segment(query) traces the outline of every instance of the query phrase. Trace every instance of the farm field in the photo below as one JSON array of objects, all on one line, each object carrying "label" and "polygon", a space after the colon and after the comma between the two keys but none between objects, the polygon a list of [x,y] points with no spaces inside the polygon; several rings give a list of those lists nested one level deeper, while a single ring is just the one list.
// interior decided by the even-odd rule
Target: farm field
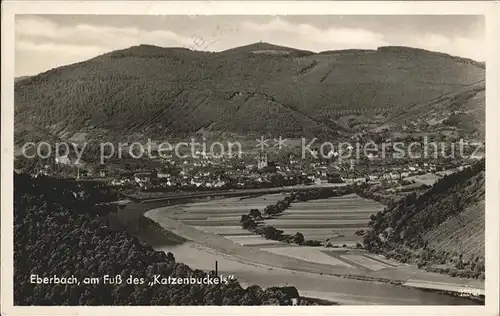
[{"label": "farm field", "polygon": [[247,230],[243,230],[239,225],[237,226],[192,226],[197,229],[199,229],[198,230],[223,236],[227,235],[228,236],[237,236],[241,235],[246,236],[254,236],[254,234]]},{"label": "farm field", "polygon": [[266,239],[240,227],[240,222],[241,216],[248,213],[250,209],[255,208],[262,211],[265,207],[282,199],[287,195],[279,193],[255,197],[234,198],[198,203],[187,204],[175,209],[169,215],[170,218],[178,220],[203,232],[219,235],[239,245],[252,247],[261,245],[265,246],[267,245],[280,244],[280,242]]},{"label": "farm field", "polygon": [[393,267],[404,266],[404,264],[392,259],[387,259],[382,255],[366,253],[364,253],[364,256],[380,262],[385,263],[385,264]]},{"label": "farm field", "polygon": [[244,246],[269,245],[267,244],[280,244],[280,242],[278,241],[265,239],[259,235],[246,235],[244,236],[226,236],[226,238],[234,242]]},{"label": "farm field", "polygon": [[358,230],[366,230],[370,215],[379,211],[383,208],[382,204],[358,196],[354,194],[326,199],[294,203],[285,211],[278,216],[270,219],[264,217],[262,224],[271,225],[291,235],[299,232],[303,234],[306,240],[319,240],[324,246],[328,243],[335,248],[315,247],[299,247],[295,245],[266,239],[240,227],[241,216],[248,213],[250,209],[256,208],[262,212],[265,207],[282,199],[287,195],[280,193],[253,197],[235,198],[188,204],[172,208],[168,216],[202,232],[220,236],[237,245],[259,249],[268,253],[337,267],[366,269],[371,271],[380,270],[384,263],[357,256],[344,258],[337,255],[331,255],[330,250],[337,249],[356,248],[356,244],[362,242],[362,236],[355,235]]},{"label": "farm field", "polygon": [[[327,199],[295,203],[278,217],[270,219],[264,219],[262,224],[271,225],[282,230],[287,234],[302,233],[306,239],[318,240],[324,243],[328,242],[332,245],[354,247],[362,241],[362,237],[355,234],[358,230],[366,230],[370,215],[379,211],[383,208],[382,204],[351,194],[349,195]],[[285,194],[280,193],[254,197],[234,198],[198,203],[188,204],[174,210],[169,216],[184,223],[204,232],[220,235],[239,244],[253,246],[260,244],[267,245],[273,243],[240,227],[240,220],[241,216],[248,213],[250,209],[255,208],[262,212],[265,207],[284,198]],[[241,239],[241,236],[255,236],[250,238]]]},{"label": "farm field", "polygon": [[[413,180],[416,182],[421,184],[432,185],[437,181],[443,177],[440,174],[436,173],[426,173],[426,174],[414,176],[411,176],[404,179],[407,180]],[[447,174],[443,172],[442,172],[441,174]]]},{"label": "farm field", "polygon": [[348,261],[355,263],[368,269],[373,271],[380,270],[385,268],[389,268],[392,266],[369,258],[362,255],[357,255],[351,254],[353,255],[343,255],[340,257]]},{"label": "farm field", "polygon": [[341,266],[349,268],[356,268],[344,261],[338,259],[334,256],[330,256],[326,254],[321,251],[319,251],[318,247],[303,247],[297,246],[295,247],[276,247],[264,249],[263,250],[277,254],[283,255],[294,258],[301,259],[307,261],[321,263],[336,266]]},{"label": "farm field", "polygon": [[263,222],[282,230],[286,233],[293,234],[298,231],[302,233],[306,239],[317,240],[324,242],[329,242],[333,245],[339,244],[341,245],[354,246],[362,241],[362,236],[357,236],[355,231],[367,229],[370,215],[383,209],[383,205],[377,202],[363,198],[353,194],[343,196],[297,203],[293,203],[291,208],[287,209],[281,216],[275,219],[265,220]]}]

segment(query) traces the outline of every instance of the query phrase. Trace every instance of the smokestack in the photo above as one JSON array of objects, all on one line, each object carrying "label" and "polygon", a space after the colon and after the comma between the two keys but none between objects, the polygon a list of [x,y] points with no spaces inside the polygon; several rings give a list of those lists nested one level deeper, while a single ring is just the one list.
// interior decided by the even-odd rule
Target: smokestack
[{"label": "smokestack", "polygon": [[216,259],[215,264],[215,275],[218,276],[218,262]]}]

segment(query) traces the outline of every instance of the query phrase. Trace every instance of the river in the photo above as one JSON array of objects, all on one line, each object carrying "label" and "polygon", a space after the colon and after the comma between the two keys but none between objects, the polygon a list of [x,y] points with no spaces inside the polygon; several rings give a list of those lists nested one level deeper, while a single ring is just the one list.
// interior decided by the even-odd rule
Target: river
[{"label": "river", "polygon": [[476,303],[466,298],[456,297],[435,292],[421,290],[392,284],[362,281],[325,275],[294,271],[248,263],[244,263],[210,248],[189,241],[172,243],[170,238],[150,226],[138,225],[146,209],[158,207],[161,205],[154,203],[148,205],[136,203],[131,203],[113,215],[116,229],[120,226],[152,246],[159,251],[172,252],[178,262],[184,263],[195,269],[208,270],[213,270],[217,260],[219,273],[226,275],[234,275],[243,286],[256,284],[262,287],[292,285],[296,287],[302,296],[312,297],[349,305],[476,305]]},{"label": "river", "polygon": [[330,276],[313,274],[242,263],[234,260],[213,250],[191,242],[187,242],[180,245],[172,246],[155,246],[155,249],[173,253],[177,261],[182,262],[193,268],[204,270],[213,270],[217,259],[219,274],[235,276],[243,286],[255,284],[262,287],[292,285],[298,288],[300,295],[328,300],[348,305],[475,305],[475,303],[467,299],[395,285],[383,283],[361,281]]}]

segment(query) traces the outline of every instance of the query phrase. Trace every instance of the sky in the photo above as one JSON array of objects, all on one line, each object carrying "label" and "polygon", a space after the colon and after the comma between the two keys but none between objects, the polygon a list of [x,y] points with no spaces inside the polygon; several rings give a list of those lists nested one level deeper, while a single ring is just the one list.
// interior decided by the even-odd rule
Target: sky
[{"label": "sky", "polygon": [[183,16],[165,15],[161,16],[141,15],[132,16],[102,15],[17,15],[15,23],[15,77],[37,74],[53,68],[86,60],[111,51],[141,44],[147,44],[165,47],[185,47],[198,50],[219,51],[260,41],[317,52],[327,50],[356,48],[369,49],[391,45],[417,47],[481,61],[485,61],[485,24],[483,16],[464,15],[460,16],[454,15],[441,16],[437,15],[357,16],[328,15],[322,16]]}]

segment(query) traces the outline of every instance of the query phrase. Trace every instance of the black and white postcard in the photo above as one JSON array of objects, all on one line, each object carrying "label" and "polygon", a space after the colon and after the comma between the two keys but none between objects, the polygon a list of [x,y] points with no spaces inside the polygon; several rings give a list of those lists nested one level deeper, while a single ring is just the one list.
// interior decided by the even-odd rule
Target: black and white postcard
[{"label": "black and white postcard", "polygon": [[[249,2],[5,1],[2,7],[2,315],[117,314],[247,314],[328,315],[381,314],[498,315],[499,258],[498,103],[499,4],[494,2]],[[251,306],[272,306],[261,310]]]}]

